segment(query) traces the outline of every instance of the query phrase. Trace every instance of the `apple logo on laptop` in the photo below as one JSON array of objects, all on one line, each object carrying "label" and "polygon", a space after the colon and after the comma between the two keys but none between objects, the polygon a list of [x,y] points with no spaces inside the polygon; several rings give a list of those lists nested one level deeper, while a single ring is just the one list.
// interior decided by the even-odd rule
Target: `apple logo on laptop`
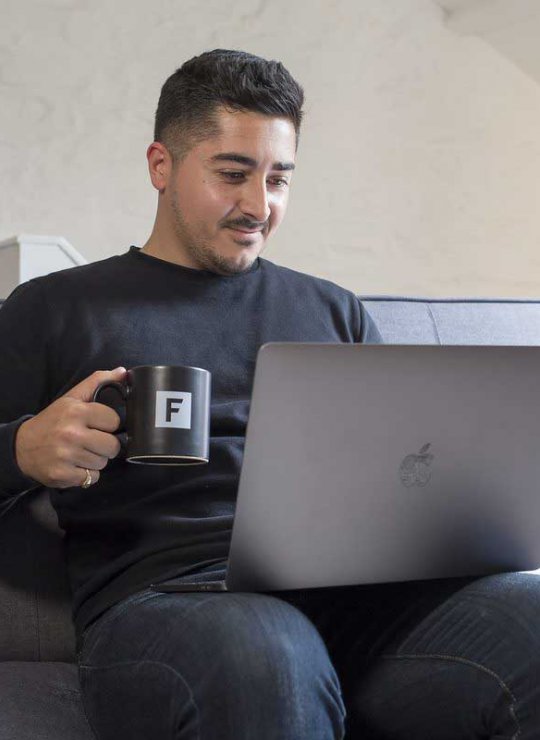
[{"label": "apple logo on laptop", "polygon": [[409,487],[416,485],[422,487],[428,483],[431,477],[431,472],[429,468],[434,458],[434,454],[428,453],[431,443],[427,443],[421,448],[417,454],[410,454],[405,457],[402,462],[399,469],[400,479],[404,486]]}]

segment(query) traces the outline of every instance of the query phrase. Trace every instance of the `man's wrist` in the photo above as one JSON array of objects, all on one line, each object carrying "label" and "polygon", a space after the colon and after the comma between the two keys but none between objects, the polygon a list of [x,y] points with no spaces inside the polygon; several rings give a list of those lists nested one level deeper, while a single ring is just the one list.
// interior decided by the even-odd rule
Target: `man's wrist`
[{"label": "man's wrist", "polygon": [[24,452],[24,436],[27,430],[24,429],[30,419],[27,419],[21,423],[15,432],[13,448],[14,454],[14,460],[15,464],[22,475],[31,478],[31,474],[27,467]]},{"label": "man's wrist", "polygon": [[34,485],[41,485],[38,481],[32,478],[28,473],[28,467],[23,463],[24,471],[20,468],[16,458],[15,445],[16,436],[23,423],[32,418],[33,415],[26,415],[14,421],[2,424],[0,424],[0,497],[21,491]]}]

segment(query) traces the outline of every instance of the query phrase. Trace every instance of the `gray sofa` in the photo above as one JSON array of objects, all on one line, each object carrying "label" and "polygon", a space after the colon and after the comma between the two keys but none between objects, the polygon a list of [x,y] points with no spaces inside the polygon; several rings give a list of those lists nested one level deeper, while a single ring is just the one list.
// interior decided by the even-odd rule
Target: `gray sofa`
[{"label": "gray sofa", "polygon": [[[85,720],[79,693],[74,650],[74,636],[70,618],[70,597],[62,546],[62,535],[44,489],[37,489],[7,512],[0,522],[0,740],[91,740],[93,735]],[[362,300],[378,326],[385,343],[417,344],[465,344],[540,345],[540,300],[433,300],[392,297],[367,297]]]}]

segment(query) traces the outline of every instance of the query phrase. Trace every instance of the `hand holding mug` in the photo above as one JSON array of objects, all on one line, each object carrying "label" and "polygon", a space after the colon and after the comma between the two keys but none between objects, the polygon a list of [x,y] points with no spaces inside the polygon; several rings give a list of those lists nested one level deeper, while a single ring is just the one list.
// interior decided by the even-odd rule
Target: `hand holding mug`
[{"label": "hand holding mug", "polygon": [[105,405],[92,402],[96,388],[107,382],[120,382],[126,373],[126,369],[121,367],[111,371],[96,371],[79,383],[40,412],[20,425],[15,438],[15,459],[22,473],[45,486],[62,489],[82,485],[88,468],[92,485],[99,480],[100,472],[120,451],[121,445],[114,433],[119,427],[121,420],[117,412]]}]

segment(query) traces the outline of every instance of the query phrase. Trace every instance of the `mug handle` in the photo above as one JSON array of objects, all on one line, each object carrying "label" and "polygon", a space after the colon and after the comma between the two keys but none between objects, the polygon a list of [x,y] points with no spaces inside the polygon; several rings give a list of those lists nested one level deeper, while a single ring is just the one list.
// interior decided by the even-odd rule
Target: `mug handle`
[{"label": "mug handle", "polygon": [[[115,381],[107,381],[98,385],[92,397],[92,401],[99,402],[99,394],[106,388],[112,388],[118,392],[125,403],[129,397],[130,393],[129,387],[123,383]],[[115,434],[119,439],[123,451],[125,452],[126,442],[125,426],[121,425]]]}]

